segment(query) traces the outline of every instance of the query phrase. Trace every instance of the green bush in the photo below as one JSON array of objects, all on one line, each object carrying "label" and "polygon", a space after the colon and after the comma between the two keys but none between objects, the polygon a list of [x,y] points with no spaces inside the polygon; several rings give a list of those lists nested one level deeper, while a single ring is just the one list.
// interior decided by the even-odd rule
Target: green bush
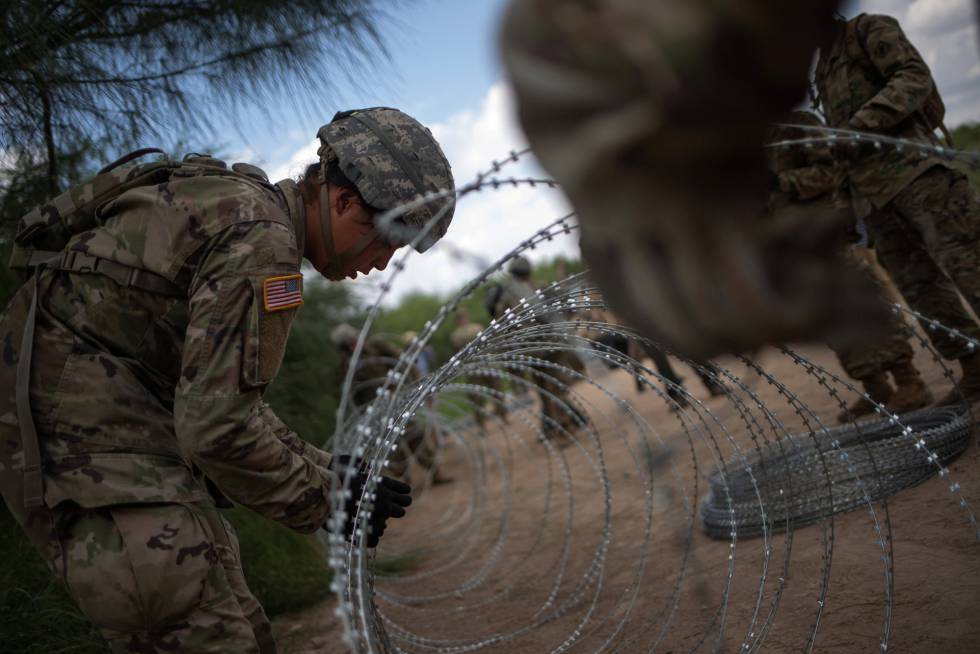
[{"label": "green bush", "polygon": [[[951,134],[955,148],[976,151],[980,151],[980,122],[972,122],[963,124],[952,130]],[[980,171],[976,170],[971,170],[965,165],[960,166],[970,178],[975,188],[980,189]]]}]

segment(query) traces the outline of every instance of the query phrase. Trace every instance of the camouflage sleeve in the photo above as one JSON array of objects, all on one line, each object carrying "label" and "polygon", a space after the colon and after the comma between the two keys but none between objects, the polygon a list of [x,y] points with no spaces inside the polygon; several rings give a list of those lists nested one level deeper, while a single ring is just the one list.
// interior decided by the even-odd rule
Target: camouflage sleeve
[{"label": "camouflage sleeve", "polygon": [[893,17],[873,15],[864,18],[858,25],[857,36],[862,42],[866,53],[877,70],[886,81],[885,86],[859,109],[851,119],[850,124],[857,129],[885,130],[893,127],[921,109],[933,88],[933,80],[929,68],[913,45],[907,39],[897,21]]},{"label": "camouflage sleeve", "polygon": [[262,400],[263,389],[277,375],[295,308],[268,312],[263,300],[264,284],[271,278],[298,273],[298,254],[291,232],[284,226],[270,221],[236,224],[214,239],[195,274],[189,293],[189,320],[182,357],[182,369],[175,395],[175,429],[182,451],[225,495],[265,516],[300,531],[311,532],[323,524],[329,511],[328,491],[333,474],[322,465],[327,462],[288,430]]},{"label": "camouflage sleeve", "polygon": [[834,193],[843,183],[837,167],[832,165],[812,165],[783,171],[778,174],[779,184],[781,190],[801,200],[811,200],[826,194]]},{"label": "camouflage sleeve", "polygon": [[314,464],[323,468],[328,468],[332,458],[330,454],[306,441],[286,426],[267,403],[262,401],[261,416],[269,430],[293,452]]}]

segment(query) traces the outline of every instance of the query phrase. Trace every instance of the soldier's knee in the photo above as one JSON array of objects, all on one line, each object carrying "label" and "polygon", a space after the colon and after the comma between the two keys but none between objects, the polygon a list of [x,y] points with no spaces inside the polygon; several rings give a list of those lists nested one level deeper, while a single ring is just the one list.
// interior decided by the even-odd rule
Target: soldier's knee
[{"label": "soldier's knee", "polygon": [[[220,651],[233,635],[225,619],[216,619],[214,615],[231,616],[239,609],[208,527],[199,512],[181,505],[133,505],[108,507],[81,511],[66,527],[62,541],[64,550],[64,576],[71,594],[83,612],[120,651],[146,651],[150,646],[188,651]],[[249,633],[241,640],[247,651],[254,640]],[[225,644],[211,648],[209,641]]]}]

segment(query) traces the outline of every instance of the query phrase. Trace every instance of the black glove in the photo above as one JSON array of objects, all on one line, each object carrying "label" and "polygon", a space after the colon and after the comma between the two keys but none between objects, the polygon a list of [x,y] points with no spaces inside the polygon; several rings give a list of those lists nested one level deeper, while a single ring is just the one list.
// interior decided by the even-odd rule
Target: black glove
[{"label": "black glove", "polygon": [[[388,518],[402,518],[406,513],[405,508],[411,504],[411,487],[407,484],[383,475],[375,490],[374,506],[368,524],[368,535],[367,546],[372,548],[377,546],[386,528]],[[353,467],[357,470],[352,474],[349,487],[350,495],[345,504],[347,518],[344,528],[345,535],[351,539],[355,526],[355,514],[357,505],[360,500],[367,482],[367,477],[363,462],[347,455],[343,455],[334,458],[331,462],[330,469],[337,473],[342,481],[349,473],[347,469]]]}]

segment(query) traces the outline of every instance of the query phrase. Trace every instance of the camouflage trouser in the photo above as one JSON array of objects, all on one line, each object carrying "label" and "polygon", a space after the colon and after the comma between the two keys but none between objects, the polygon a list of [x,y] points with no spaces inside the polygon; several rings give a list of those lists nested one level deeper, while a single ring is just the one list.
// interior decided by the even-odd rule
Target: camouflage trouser
[{"label": "camouflage trouser", "polygon": [[[886,207],[870,216],[866,221],[881,263],[891,276],[907,302],[916,311],[980,341],[980,327],[962,306],[957,289],[976,312],[980,312],[980,198],[962,173],[937,167],[926,172],[904,190]],[[926,329],[936,348],[946,359],[958,359],[970,353],[964,342],[941,331]]]},{"label": "camouflage trouser", "polygon": [[[909,327],[902,316],[889,312],[890,320],[873,342],[838,342],[831,340],[827,342],[836,354],[843,369],[852,378],[858,380],[866,379],[889,371],[901,365],[910,363],[915,355],[909,340],[911,336]],[[879,289],[881,302],[888,302],[886,290],[881,280],[876,276],[867,262],[861,261],[850,255],[845,262],[856,267],[858,271]]]},{"label": "camouflage trouser", "polygon": [[[542,405],[542,431],[545,436],[562,438],[574,433],[579,424],[587,424],[587,419],[570,401],[568,395],[568,386],[576,382],[576,377],[563,370],[551,367],[542,367],[539,375],[533,376],[533,381],[538,387]],[[540,358],[580,373],[585,369],[580,359],[574,352],[561,350],[548,353]]]},{"label": "camouflage trouser", "polygon": [[407,424],[405,433],[398,441],[398,446],[392,454],[389,461],[388,470],[391,477],[403,478],[408,469],[410,456],[414,456],[419,465],[428,470],[434,469],[436,456],[434,448],[423,425],[416,420],[412,420]]},{"label": "camouflage trouser", "polygon": [[[137,654],[247,652],[273,653],[275,648],[270,625],[261,606],[248,589],[241,568],[236,536],[212,506],[173,504],[131,504],[89,509],[77,508],[57,509],[62,556],[52,564],[85,615],[99,628],[114,652]],[[214,536],[212,525],[221,525],[226,535]]]}]

